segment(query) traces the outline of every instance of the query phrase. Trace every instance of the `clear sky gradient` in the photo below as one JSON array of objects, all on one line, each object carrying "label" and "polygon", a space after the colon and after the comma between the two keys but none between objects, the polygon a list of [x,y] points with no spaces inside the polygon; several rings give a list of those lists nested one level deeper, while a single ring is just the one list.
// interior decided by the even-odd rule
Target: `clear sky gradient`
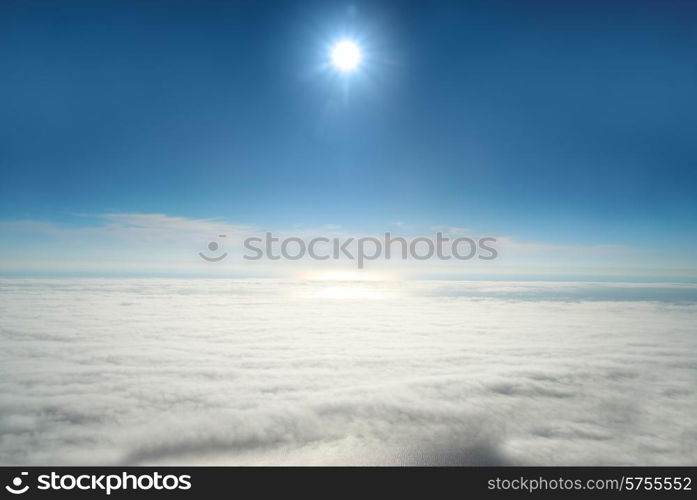
[{"label": "clear sky gradient", "polygon": [[[5,270],[22,270],[22,245],[45,243],[32,254],[50,260],[56,228],[93,228],[102,214],[153,214],[271,228],[338,226],[352,231],[375,232],[390,230],[396,222],[411,227],[454,226],[546,245],[606,245],[627,247],[649,255],[636,266],[695,268],[697,217],[697,3],[688,1],[450,2],[253,2],[195,1],[43,2],[4,0],[0,5],[0,218],[3,224],[0,257],[6,260]],[[358,41],[365,59],[356,73],[342,76],[327,66],[329,46],[346,35]],[[81,249],[90,253],[89,237]]]}]

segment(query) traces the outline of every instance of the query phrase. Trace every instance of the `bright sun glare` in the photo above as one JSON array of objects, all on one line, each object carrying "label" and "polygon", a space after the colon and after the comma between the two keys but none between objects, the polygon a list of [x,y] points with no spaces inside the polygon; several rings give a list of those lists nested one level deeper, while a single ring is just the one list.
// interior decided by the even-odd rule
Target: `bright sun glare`
[{"label": "bright sun glare", "polygon": [[362,57],[361,51],[357,44],[350,40],[341,40],[332,47],[331,54],[331,60],[333,65],[339,70],[346,73],[353,71],[357,68],[361,61]]},{"label": "bright sun glare", "polygon": [[369,281],[385,281],[391,279],[390,275],[386,273],[376,272],[344,270],[332,270],[334,271],[313,272],[305,273],[298,275],[299,279],[302,279],[314,281],[339,281],[346,282]]}]

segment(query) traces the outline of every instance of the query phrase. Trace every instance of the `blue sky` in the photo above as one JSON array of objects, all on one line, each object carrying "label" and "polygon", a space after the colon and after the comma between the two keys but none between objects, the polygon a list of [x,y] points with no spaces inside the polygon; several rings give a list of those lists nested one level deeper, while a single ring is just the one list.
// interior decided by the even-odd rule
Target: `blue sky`
[{"label": "blue sky", "polygon": [[[609,245],[645,252],[634,267],[694,269],[697,221],[697,29],[697,6],[691,2],[260,2],[59,2],[4,1],[0,6],[0,173],[3,271],[22,271],[25,245],[37,246],[32,256],[48,262],[59,253],[54,234],[67,229],[105,227],[104,214],[157,214],[194,221],[214,219],[229,224],[271,228],[318,228],[330,225],[364,233],[389,230],[398,222],[420,232],[434,226],[454,226],[542,245],[575,247]],[[366,55],[359,71],[346,77],[327,67],[329,46],[346,35],[357,40]],[[99,250],[86,236],[79,251],[98,260]]]}]

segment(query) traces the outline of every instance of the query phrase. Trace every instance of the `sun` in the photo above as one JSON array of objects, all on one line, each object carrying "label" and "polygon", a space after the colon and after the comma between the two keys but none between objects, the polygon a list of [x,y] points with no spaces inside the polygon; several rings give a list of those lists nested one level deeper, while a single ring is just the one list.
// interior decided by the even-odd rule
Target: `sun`
[{"label": "sun", "polygon": [[351,40],[345,39],[335,43],[331,50],[331,61],[334,67],[340,71],[346,73],[351,72],[358,68],[362,59],[362,54],[358,45]]}]

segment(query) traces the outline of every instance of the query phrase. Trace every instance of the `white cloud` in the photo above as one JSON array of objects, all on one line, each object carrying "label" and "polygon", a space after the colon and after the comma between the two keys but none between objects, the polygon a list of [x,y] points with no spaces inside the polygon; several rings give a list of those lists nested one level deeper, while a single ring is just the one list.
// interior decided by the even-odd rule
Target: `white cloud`
[{"label": "white cloud", "polygon": [[[79,215],[78,225],[26,220],[0,222],[3,238],[0,242],[0,272],[13,274],[80,273],[129,275],[294,276],[317,270],[356,269],[357,260],[338,260],[313,261],[307,258],[296,261],[251,261],[241,258],[247,251],[242,244],[248,236],[262,236],[267,230],[282,238],[299,237],[307,241],[318,236],[354,240],[349,250],[355,255],[358,237],[375,237],[382,241],[384,234],[366,234],[333,225],[289,228],[264,228],[212,219],[179,217],[162,214],[111,213],[94,216]],[[369,271],[384,272],[406,277],[460,279],[473,277],[515,279],[559,277],[563,279],[596,279],[606,276],[677,280],[696,277],[695,268],[690,262],[662,257],[633,248],[607,244],[565,245],[525,241],[503,235],[493,235],[498,241],[494,244],[499,256],[496,260],[423,260],[379,259],[365,262]],[[475,238],[491,235],[474,233],[464,228],[434,226],[420,234],[402,222],[400,232],[393,232],[392,237],[403,236],[408,240],[418,236],[435,237],[435,231],[442,231],[452,240],[466,235]],[[218,240],[222,252],[229,252],[230,258],[215,266],[201,260],[198,255],[212,240]],[[446,243],[445,254],[451,253]]]},{"label": "white cloud", "polygon": [[[17,280],[0,280],[0,342],[0,464],[298,463],[557,464],[694,464],[697,459],[697,433],[691,423],[697,410],[696,286],[620,285],[407,282],[332,283],[220,280]],[[327,286],[353,288],[344,300],[322,293]]]},{"label": "white cloud", "polygon": [[113,240],[167,243],[190,240],[192,238],[209,238],[221,233],[228,233],[232,235],[245,234],[258,229],[248,225],[236,225],[213,219],[200,219],[172,216],[162,214],[108,213],[92,216],[81,216],[83,224],[78,226],[31,220],[0,221],[0,230],[6,233],[32,234],[49,236],[84,243],[99,238],[98,242],[105,239]]}]

